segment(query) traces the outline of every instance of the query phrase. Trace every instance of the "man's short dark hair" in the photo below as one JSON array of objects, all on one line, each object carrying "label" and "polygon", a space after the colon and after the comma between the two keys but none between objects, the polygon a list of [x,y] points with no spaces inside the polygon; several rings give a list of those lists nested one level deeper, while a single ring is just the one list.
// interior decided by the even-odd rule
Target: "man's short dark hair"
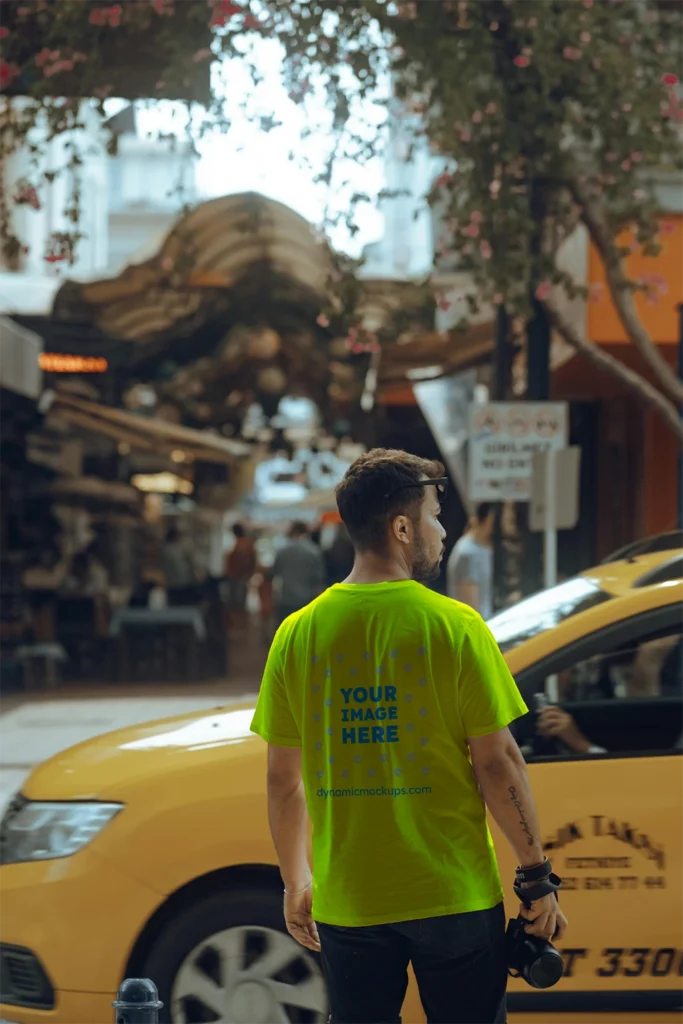
[{"label": "man's short dark hair", "polygon": [[415,518],[424,498],[425,489],[419,485],[421,481],[444,476],[444,467],[440,462],[421,458],[400,450],[376,448],[359,457],[349,468],[335,492],[340,516],[356,549],[361,550],[373,549],[382,550],[386,547],[388,525],[395,517],[402,514]]},{"label": "man's short dark hair", "polygon": [[295,538],[305,536],[308,534],[308,526],[302,521],[296,520],[291,524],[289,532],[290,537]]},{"label": "man's short dark hair", "polygon": [[240,523],[235,523],[232,528],[233,535],[237,538],[243,538],[245,535],[245,530],[244,526]]},{"label": "man's short dark hair", "polygon": [[475,509],[474,515],[478,523],[481,524],[485,522],[493,511],[492,505],[486,502],[477,505]]}]

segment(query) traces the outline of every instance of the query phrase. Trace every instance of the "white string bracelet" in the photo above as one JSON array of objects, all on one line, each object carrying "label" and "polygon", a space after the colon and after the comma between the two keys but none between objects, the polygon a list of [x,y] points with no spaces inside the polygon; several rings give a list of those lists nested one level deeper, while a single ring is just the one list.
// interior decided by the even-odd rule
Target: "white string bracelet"
[{"label": "white string bracelet", "polygon": [[289,896],[302,894],[312,887],[312,881],[302,889],[295,891],[290,891],[285,886],[284,890],[284,894]]}]

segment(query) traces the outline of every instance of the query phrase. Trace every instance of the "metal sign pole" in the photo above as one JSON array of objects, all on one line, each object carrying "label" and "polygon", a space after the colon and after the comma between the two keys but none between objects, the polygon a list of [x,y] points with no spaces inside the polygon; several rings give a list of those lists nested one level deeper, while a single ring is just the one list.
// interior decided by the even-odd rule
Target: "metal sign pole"
[{"label": "metal sign pole", "polygon": [[546,457],[545,492],[545,520],[544,543],[544,584],[547,589],[557,584],[557,532],[556,485],[556,452],[552,448],[547,450]]}]

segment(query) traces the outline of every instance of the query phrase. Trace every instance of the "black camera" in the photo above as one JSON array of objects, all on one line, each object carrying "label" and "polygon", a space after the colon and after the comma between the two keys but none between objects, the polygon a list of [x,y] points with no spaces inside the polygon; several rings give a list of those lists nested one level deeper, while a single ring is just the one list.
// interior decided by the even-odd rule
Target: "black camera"
[{"label": "black camera", "polygon": [[545,989],[554,986],[562,977],[564,966],[562,958],[551,942],[528,933],[525,928],[526,921],[521,917],[509,921],[506,937],[508,970],[513,977],[522,977],[531,986],[537,989]]}]

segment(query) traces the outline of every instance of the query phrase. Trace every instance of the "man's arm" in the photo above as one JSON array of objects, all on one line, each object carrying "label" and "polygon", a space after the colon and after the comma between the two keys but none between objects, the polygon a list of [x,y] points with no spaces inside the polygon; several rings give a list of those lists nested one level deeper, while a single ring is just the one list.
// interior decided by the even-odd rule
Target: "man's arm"
[{"label": "man's arm", "polygon": [[454,588],[456,601],[457,600],[477,610],[479,609],[480,595],[480,591],[479,584],[470,580],[463,580],[456,583]]},{"label": "man's arm", "polygon": [[447,567],[447,581],[449,594],[452,598],[477,610],[479,609],[480,587],[476,575],[474,560],[470,555],[456,550]]},{"label": "man's arm", "polygon": [[312,899],[312,877],[307,855],[308,816],[301,769],[301,749],[297,747],[284,747],[268,744],[268,770],[267,779],[269,824],[276,851],[285,888],[285,918],[288,930],[297,941],[313,950],[320,950],[320,945],[316,927],[311,915]]},{"label": "man's arm", "polygon": [[[525,764],[516,742],[507,727],[489,734],[468,739],[474,772],[484,799],[493,817],[515,852],[520,866],[529,867],[542,863],[544,858],[538,818]],[[548,938],[561,938],[566,928],[566,920],[553,894],[534,902],[530,911],[521,911],[530,923],[526,930],[530,933]]]}]

